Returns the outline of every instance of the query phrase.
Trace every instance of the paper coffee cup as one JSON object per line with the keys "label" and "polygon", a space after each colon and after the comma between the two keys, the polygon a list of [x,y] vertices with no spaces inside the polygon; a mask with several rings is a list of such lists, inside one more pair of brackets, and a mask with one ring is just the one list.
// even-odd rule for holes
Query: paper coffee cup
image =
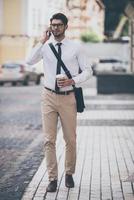
{"label": "paper coffee cup", "polygon": [[57,74],[56,77],[57,80],[66,78],[68,77],[64,74]]}
{"label": "paper coffee cup", "polygon": [[58,81],[64,79],[68,78],[67,77],[66,74],[58,74],[56,75],[57,83],[58,87],[60,87],[62,86],[59,86]]}

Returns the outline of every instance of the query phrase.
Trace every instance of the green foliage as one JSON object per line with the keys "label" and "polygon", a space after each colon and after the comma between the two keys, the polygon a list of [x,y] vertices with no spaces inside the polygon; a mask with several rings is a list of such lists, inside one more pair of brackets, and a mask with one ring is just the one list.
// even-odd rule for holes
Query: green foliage
{"label": "green foliage", "polygon": [[81,35],[80,39],[84,42],[91,42],[96,43],[102,41],[102,39],[99,35],[94,32],[89,30],[90,31],[87,31],[81,34]]}

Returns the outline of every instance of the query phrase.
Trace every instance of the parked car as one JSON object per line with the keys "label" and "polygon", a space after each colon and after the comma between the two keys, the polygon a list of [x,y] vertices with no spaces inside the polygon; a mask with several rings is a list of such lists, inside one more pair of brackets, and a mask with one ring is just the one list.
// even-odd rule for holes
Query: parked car
{"label": "parked car", "polygon": [[96,74],[100,72],[126,72],[128,69],[128,64],[122,61],[117,59],[112,58],[110,59],[99,59],[97,63],[94,63],[94,65],[92,67],[94,74]]}
{"label": "parked car", "polygon": [[39,83],[43,84],[44,82],[44,75],[43,66],[43,62],[41,59],[41,61],[35,64],[30,66],[29,69],[30,70],[34,71],[37,75],[38,73],[38,79],[37,84],[41,84]]}
{"label": "parked car", "polygon": [[35,84],[39,84],[40,82],[40,75],[33,70],[35,69],[28,70],[31,68],[27,66],[29,65],[23,64],[25,63],[13,62],[7,62],[9,63],[4,63],[0,68],[0,85],[2,85],[7,82],[11,82],[13,84],[11,85],[15,85],[19,82],[23,84],[24,85],[28,85],[30,80],[31,81],[35,82]]}

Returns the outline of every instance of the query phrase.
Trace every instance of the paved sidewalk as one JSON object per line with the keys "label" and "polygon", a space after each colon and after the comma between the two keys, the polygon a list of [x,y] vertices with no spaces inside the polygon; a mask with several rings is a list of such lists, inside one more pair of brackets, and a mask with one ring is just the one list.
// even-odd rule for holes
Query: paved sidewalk
{"label": "paved sidewalk", "polygon": [[64,182],[64,144],[62,136],[62,130],[60,129],[58,133],[57,148],[57,154],[59,171],[58,190],[54,193],[46,193],[45,191],[48,183],[45,162],[45,158],[42,162],[38,170],[30,183],[23,196],[22,200],[72,200],[134,200],[134,95],[111,95],[105,96],[101,95],[97,96],[91,94],[92,90],[84,89],[85,97],[85,101],[88,109],[83,113],[78,115],[77,142],[77,159],[76,172],[74,176],[75,184],[75,188],[71,189],[66,189]]}

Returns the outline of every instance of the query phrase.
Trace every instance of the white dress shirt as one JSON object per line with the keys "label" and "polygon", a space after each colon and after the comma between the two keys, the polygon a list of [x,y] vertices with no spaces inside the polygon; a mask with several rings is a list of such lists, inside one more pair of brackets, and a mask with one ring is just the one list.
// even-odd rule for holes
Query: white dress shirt
{"label": "white dress shirt", "polygon": [[[73,41],[66,38],[65,38],[60,42],[62,43],[61,48],[62,53],[61,57],[66,67],[67,67],[71,74],[75,83],[75,84],[79,84],[87,80],[92,74],[91,64],[89,63],[88,59],[81,50],[81,49],[80,45]],[[48,44],[52,42],[57,51],[58,48],[57,41],[53,39],[49,39],[45,44],[39,43],[34,47],[32,51],[30,56],[26,59],[27,64],[31,65],[35,64],[41,60],[42,58],[43,60],[44,74],[45,79],[44,84],[44,86],[50,88],[50,89],[55,90],[55,85],[57,66],[57,59]],[[68,86],[66,87],[60,88],[60,91],[66,91],[72,89],[72,86]],[[65,73],[61,66],[61,74],[65,74]],[[82,71],[83,72],[79,74],[79,67],[80,67]]]}

